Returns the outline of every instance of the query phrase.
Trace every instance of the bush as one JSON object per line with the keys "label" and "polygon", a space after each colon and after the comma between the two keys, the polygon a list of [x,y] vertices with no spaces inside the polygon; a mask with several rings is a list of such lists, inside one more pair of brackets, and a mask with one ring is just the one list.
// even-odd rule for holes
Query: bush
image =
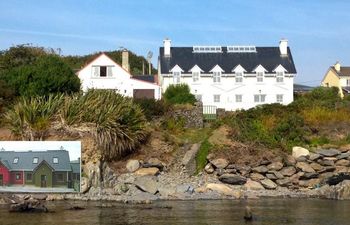
{"label": "bush", "polygon": [[169,85],[165,92],[163,96],[165,101],[168,103],[173,104],[189,104],[193,105],[196,101],[196,99],[194,95],[190,93],[190,89],[188,85],[186,84],[179,84],[175,85]]}
{"label": "bush", "polygon": [[133,101],[141,107],[145,116],[146,116],[147,120],[151,120],[162,116],[166,114],[170,109],[171,106],[163,100],[147,99],[143,98],[145,99],[134,99]]}

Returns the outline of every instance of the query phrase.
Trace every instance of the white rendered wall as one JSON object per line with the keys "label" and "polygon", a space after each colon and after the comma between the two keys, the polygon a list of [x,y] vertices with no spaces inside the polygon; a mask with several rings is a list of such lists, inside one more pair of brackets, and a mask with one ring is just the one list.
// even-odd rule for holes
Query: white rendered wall
{"label": "white rendered wall", "polygon": [[347,84],[347,80],[350,79],[350,76],[346,76],[348,77],[341,77],[340,80],[340,85],[341,87],[350,86],[348,85]]}

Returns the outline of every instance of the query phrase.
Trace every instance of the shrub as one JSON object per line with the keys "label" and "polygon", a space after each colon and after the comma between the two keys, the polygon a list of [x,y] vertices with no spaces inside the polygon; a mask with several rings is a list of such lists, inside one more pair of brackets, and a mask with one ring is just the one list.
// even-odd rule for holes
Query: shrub
{"label": "shrub", "polygon": [[191,104],[193,105],[196,101],[196,99],[194,95],[190,93],[190,89],[188,85],[186,84],[178,84],[176,85],[169,85],[169,86],[166,90],[163,96],[166,102],[170,103],[171,104],[187,104],[185,103]]}
{"label": "shrub", "polygon": [[147,99],[143,98],[145,99],[134,99],[133,101],[141,107],[147,119],[148,120],[152,120],[152,119],[160,117],[164,115],[169,111],[171,106],[163,100]]}

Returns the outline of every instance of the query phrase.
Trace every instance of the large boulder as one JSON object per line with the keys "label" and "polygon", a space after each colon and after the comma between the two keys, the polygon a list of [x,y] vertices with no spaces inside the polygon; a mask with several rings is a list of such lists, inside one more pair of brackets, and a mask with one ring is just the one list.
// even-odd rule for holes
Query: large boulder
{"label": "large boulder", "polygon": [[126,165],[126,167],[127,171],[131,173],[134,172],[140,168],[140,164],[138,160],[129,160]]}
{"label": "large boulder", "polygon": [[138,169],[135,173],[135,175],[144,176],[145,176],[149,175],[154,176],[159,174],[159,169],[155,167],[152,167],[148,168],[142,168]]}
{"label": "large boulder", "polygon": [[219,193],[227,196],[231,196],[237,199],[239,199],[242,195],[241,191],[231,189],[231,188],[224,184],[210,183],[209,182],[206,186],[207,189],[218,192]]}
{"label": "large boulder", "polygon": [[248,179],[246,183],[245,182],[244,187],[248,190],[263,190],[265,189],[259,182],[251,180],[252,179]]}
{"label": "large boulder", "polygon": [[260,182],[263,186],[264,188],[269,189],[275,189],[277,188],[277,184],[271,180],[269,179],[263,179],[265,180],[261,180]]}
{"label": "large boulder", "polygon": [[196,165],[196,156],[199,150],[200,146],[200,144],[196,143],[191,146],[190,150],[187,151],[184,156],[181,163],[185,167],[186,171],[189,175],[192,175],[196,173],[197,166]]}
{"label": "large boulder", "polygon": [[280,171],[279,172],[284,176],[291,176],[295,174],[296,172],[296,171],[295,167],[291,166],[287,166],[289,167],[285,167]]}
{"label": "large boulder", "polygon": [[215,159],[211,161],[211,163],[215,168],[220,169],[224,169],[228,166],[229,162],[226,159],[220,158],[216,159]]}
{"label": "large boulder", "polygon": [[296,159],[300,157],[301,156],[309,156],[310,153],[309,150],[306,149],[298,146],[294,146],[296,147],[293,147],[292,152],[292,156]]}
{"label": "large boulder", "polygon": [[296,167],[302,171],[308,173],[315,173],[315,171],[308,163],[302,162],[297,162]]}
{"label": "large boulder", "polygon": [[282,169],[283,167],[283,163],[279,162],[274,162],[270,164],[267,166],[267,167],[269,171],[278,171]]}
{"label": "large boulder", "polygon": [[327,157],[331,157],[339,155],[341,152],[339,150],[333,149],[319,149],[321,150],[317,150],[316,153]]}
{"label": "large boulder", "polygon": [[220,176],[219,179],[221,182],[230,184],[235,185],[242,185],[246,183],[247,179],[244,177],[239,175],[231,174],[224,174]]}
{"label": "large boulder", "polygon": [[134,185],[143,191],[153,194],[155,194],[156,193],[158,189],[157,186],[157,182],[156,177],[152,176],[142,176],[135,178]]}

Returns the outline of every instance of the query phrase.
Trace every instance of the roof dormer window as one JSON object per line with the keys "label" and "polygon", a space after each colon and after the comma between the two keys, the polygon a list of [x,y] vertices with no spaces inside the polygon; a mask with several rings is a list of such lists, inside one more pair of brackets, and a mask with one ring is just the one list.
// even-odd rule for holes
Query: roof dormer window
{"label": "roof dormer window", "polygon": [[54,157],[53,159],[53,163],[56,164],[60,163],[59,162],[58,157]]}
{"label": "roof dormer window", "polygon": [[200,73],[199,71],[193,71],[192,74],[193,82],[198,82],[199,81]]}
{"label": "roof dormer window", "polygon": [[238,83],[242,83],[243,81],[243,72],[236,72],[235,75],[235,82]]}
{"label": "roof dormer window", "polygon": [[276,72],[276,82],[279,83],[283,83],[284,79],[284,72],[280,71],[281,72]]}
{"label": "roof dormer window", "polygon": [[259,72],[255,73],[257,74],[257,82],[263,82],[264,78],[264,72]]}
{"label": "roof dormer window", "polygon": [[221,71],[214,71],[213,74],[213,82],[216,83],[220,83],[221,81]]}
{"label": "roof dormer window", "polygon": [[13,161],[13,164],[17,164],[19,159],[18,157],[15,157]]}
{"label": "roof dormer window", "polygon": [[37,164],[38,162],[38,157],[34,157],[33,160],[33,164]]}
{"label": "roof dormer window", "polygon": [[181,72],[179,71],[174,71],[173,74],[173,83],[175,84],[179,84],[180,82]]}

